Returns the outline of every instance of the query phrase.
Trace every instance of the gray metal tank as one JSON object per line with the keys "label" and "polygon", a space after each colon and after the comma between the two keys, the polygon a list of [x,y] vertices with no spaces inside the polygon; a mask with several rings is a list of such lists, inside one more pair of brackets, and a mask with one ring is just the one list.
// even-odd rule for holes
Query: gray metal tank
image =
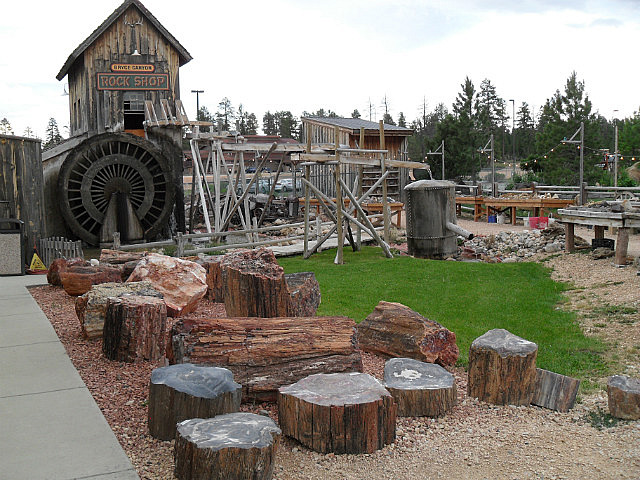
{"label": "gray metal tank", "polygon": [[406,186],[407,231],[408,253],[413,256],[422,258],[441,259],[457,252],[457,235],[472,239],[472,234],[456,225],[455,202],[455,187],[453,183],[440,180],[420,180]]}

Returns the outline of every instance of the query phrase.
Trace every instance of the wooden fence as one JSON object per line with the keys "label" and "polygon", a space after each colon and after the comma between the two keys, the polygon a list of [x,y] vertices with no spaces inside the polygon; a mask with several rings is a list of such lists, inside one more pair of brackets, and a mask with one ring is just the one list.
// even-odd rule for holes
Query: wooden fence
{"label": "wooden fence", "polygon": [[72,258],[77,257],[84,258],[81,241],[71,241],[61,237],[51,237],[49,238],[40,239],[39,253],[44,264],[48,268],[55,259],[60,258]]}

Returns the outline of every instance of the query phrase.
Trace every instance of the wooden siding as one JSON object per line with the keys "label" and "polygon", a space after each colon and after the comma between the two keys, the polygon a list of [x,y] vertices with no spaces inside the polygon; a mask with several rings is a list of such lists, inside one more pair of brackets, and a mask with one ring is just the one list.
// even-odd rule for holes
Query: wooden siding
{"label": "wooden siding", "polygon": [[[167,99],[172,106],[179,97],[179,54],[167,38],[160,33],[135,5],[131,5],[105,32],[86,48],[81,58],[76,61],[68,73],[69,87],[69,100],[71,135],[86,132],[91,134],[102,133],[106,131],[120,131],[124,129],[123,98],[125,91],[98,91],[97,86],[97,72],[110,72],[111,63],[131,63],[136,64],[147,63],[155,65],[155,73],[167,73],[169,77],[169,91],[144,91],[145,100],[151,100],[159,110],[160,99]],[[133,28],[125,24],[125,19],[132,24],[142,19],[142,24]],[[131,55],[136,47],[140,55]]]}
{"label": "wooden siding", "polygon": [[40,140],[19,137],[0,135],[0,217],[17,219],[24,221],[26,259],[30,262],[32,249],[34,242],[44,236],[44,223],[43,178]]}

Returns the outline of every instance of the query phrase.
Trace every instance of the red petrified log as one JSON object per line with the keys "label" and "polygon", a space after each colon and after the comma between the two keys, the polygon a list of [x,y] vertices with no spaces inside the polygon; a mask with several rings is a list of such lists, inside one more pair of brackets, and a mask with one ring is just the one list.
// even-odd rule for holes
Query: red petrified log
{"label": "red petrified log", "polygon": [[235,381],[243,385],[243,398],[273,401],[280,386],[292,383],[310,374],[352,371],[362,371],[362,362],[355,338],[355,321],[345,317],[297,317],[293,318],[234,318],[186,319],[179,322],[172,328],[172,343],[167,353],[170,363],[190,363],[223,367],[233,371]]}
{"label": "red petrified log", "polygon": [[68,267],[66,271],[61,273],[60,276],[64,290],[70,295],[74,296],[78,296],[83,294],[90,290],[92,286],[104,283],[117,282],[121,282],[121,273],[119,269],[107,266],[78,266]]}
{"label": "red petrified log", "polygon": [[88,266],[90,263],[81,258],[74,258],[68,259],[62,258],[54,259],[48,269],[47,276],[48,283],[54,286],[62,286],[62,281],[60,277],[60,274],[67,271],[68,268],[74,266]]}
{"label": "red petrified log", "polygon": [[283,268],[277,264],[275,256],[271,250],[263,248],[255,250],[242,250],[225,255],[220,264],[223,274],[224,299],[227,315],[234,317],[287,317],[292,315],[291,301],[284,275]]}
{"label": "red petrified log", "polygon": [[120,297],[108,299],[103,332],[103,351],[106,357],[112,360],[131,362],[138,360],[149,361],[155,361],[165,356],[166,349],[164,333],[167,319],[166,307],[162,298],[144,296],[127,295]]}
{"label": "red petrified log", "polygon": [[406,357],[429,363],[435,363],[446,366],[455,365],[459,355],[455,334],[436,322],[426,318],[402,304],[392,302],[380,301],[373,312],[363,321],[358,326],[358,339],[361,350],[390,357]]}

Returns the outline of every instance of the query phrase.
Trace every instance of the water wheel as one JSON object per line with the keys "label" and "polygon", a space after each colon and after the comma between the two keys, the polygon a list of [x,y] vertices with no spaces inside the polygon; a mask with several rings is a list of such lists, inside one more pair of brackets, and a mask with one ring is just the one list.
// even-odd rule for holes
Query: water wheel
{"label": "water wheel", "polygon": [[110,239],[113,231],[120,231],[123,240],[135,240],[139,237],[152,238],[165,226],[172,211],[175,198],[175,187],[172,182],[171,162],[152,144],[141,138],[123,133],[108,133],[89,138],[76,147],[65,160],[59,173],[58,184],[62,214],[68,226],[77,236],[91,245],[97,245],[106,238]]}

